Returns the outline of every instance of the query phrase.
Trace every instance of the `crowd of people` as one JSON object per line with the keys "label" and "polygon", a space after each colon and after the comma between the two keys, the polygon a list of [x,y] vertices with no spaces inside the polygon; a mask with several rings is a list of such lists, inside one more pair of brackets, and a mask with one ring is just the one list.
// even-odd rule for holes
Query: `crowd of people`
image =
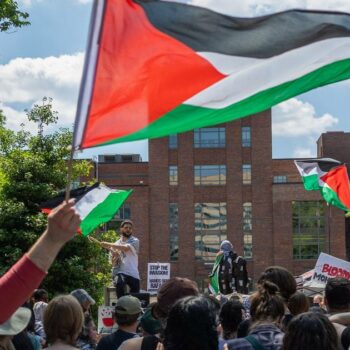
{"label": "crowd of people", "polygon": [[[140,300],[134,296],[125,293],[125,289],[120,289],[118,298],[114,308],[114,320],[117,327],[111,334],[98,334],[94,320],[90,312],[90,306],[96,303],[85,289],[76,289],[68,295],[59,295],[50,300],[47,291],[37,288],[60,249],[76,232],[80,223],[79,216],[74,212],[74,202],[67,202],[53,210],[49,216],[47,229],[27,254],[0,279],[0,349],[7,350],[94,350],[181,350],[314,350],[350,349],[350,281],[340,277],[328,279],[323,295],[316,295],[312,300],[296,288],[296,282],[290,271],[278,266],[267,267],[259,278],[252,294],[244,295],[234,292],[229,295],[218,295],[201,294],[195,282],[186,278],[172,277],[159,288],[156,301],[143,310]],[[124,238],[110,246],[104,241],[103,246],[108,249],[118,248],[135,260],[138,250],[138,240],[131,236],[132,222],[123,223]],[[124,277],[134,270],[124,270],[120,265],[114,270],[115,284],[121,283],[120,274]],[[138,282],[128,278],[127,283],[138,290]],[[133,278],[137,280],[138,275],[134,274]]]}

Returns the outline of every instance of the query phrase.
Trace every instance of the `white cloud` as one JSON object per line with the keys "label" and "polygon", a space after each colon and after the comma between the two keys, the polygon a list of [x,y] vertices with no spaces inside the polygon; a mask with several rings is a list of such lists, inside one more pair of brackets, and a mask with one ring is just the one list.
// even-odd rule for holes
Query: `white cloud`
{"label": "white cloud", "polygon": [[17,131],[21,130],[22,128],[22,124],[26,131],[28,131],[34,133],[37,131],[37,127],[35,123],[33,122],[28,121],[26,114],[24,111],[19,111],[8,106],[7,106],[0,102],[0,108],[4,113],[6,117],[6,126],[12,130]]}
{"label": "white cloud", "polygon": [[326,113],[321,116],[317,116],[314,106],[307,102],[300,101],[295,97],[276,106],[272,110],[272,132],[274,136],[295,137],[313,135],[318,135],[330,129],[338,123],[338,119],[330,114]]}
{"label": "white cloud", "polygon": [[312,150],[308,148],[299,148],[299,147],[295,149],[293,153],[293,157],[298,158],[311,158],[316,156]]}
{"label": "white cloud", "polygon": [[[40,102],[44,96],[53,98],[53,108],[59,112],[59,125],[70,127],[74,121],[78,93],[83,64],[84,53],[79,53],[72,55],[64,55],[57,57],[35,58],[17,58],[4,65],[0,65],[0,101],[2,104],[2,109],[6,112],[12,113],[12,118],[18,119],[18,126],[22,120],[22,113],[15,114],[13,107],[16,103],[29,108],[35,103]],[[7,107],[11,104],[12,108]]]}

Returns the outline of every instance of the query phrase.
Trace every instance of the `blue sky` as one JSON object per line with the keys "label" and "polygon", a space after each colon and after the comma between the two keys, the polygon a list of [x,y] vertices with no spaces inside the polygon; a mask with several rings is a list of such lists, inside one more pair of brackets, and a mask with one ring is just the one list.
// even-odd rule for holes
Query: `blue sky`
{"label": "blue sky", "polygon": [[[31,25],[10,33],[0,33],[0,107],[8,118],[8,126],[18,130],[20,124],[25,122],[25,127],[29,130],[35,131],[35,126],[26,122],[24,110],[41,101],[43,96],[52,97],[54,101],[54,107],[59,113],[59,126],[71,127],[73,124],[86,43],[92,2],[88,0],[22,0],[18,2],[21,8],[30,14]],[[316,141],[320,133],[333,130],[350,132],[349,114],[350,82],[346,81],[315,90],[287,101],[273,108],[273,157],[278,158],[287,158],[316,156]],[[247,0],[240,2],[229,0],[191,0],[192,4],[209,7],[219,12],[240,16],[256,16],[291,8],[330,9],[350,12],[350,0],[323,0],[322,7],[314,0],[286,0],[282,2],[275,0]],[[78,157],[88,157],[105,153],[141,153],[143,160],[147,160],[147,141],[136,142],[87,150]]]}

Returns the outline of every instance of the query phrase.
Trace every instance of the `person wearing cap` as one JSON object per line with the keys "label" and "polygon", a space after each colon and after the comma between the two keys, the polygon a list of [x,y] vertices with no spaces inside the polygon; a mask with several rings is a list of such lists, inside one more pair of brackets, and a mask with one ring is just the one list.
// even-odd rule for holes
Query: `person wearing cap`
{"label": "person wearing cap", "polygon": [[138,337],[136,332],[142,310],[140,300],[133,296],[127,295],[119,298],[115,306],[115,310],[114,317],[115,321],[118,326],[118,330],[111,334],[104,337],[100,340],[97,346],[96,350],[117,350],[123,342],[129,339],[133,338]]}
{"label": "person wearing cap", "polygon": [[[112,276],[113,282],[116,287],[116,292],[118,299],[126,294],[126,286],[128,286],[130,293],[139,293],[140,289],[140,278],[138,268],[139,240],[133,236],[133,224],[131,220],[124,220],[120,226],[121,238],[114,243],[105,242],[101,242],[101,246],[111,251],[112,255]],[[114,258],[118,255],[118,259]]]}
{"label": "person wearing cap", "polygon": [[63,203],[51,211],[48,217],[48,223],[47,228],[34,245],[8,272],[0,278],[0,293],[1,297],[0,304],[0,324],[5,322],[27,299],[29,299],[35,288],[37,288],[45,277],[48,270],[54,261],[58,253],[67,241],[68,242],[75,234],[79,228],[81,220],[74,208],[74,199]]}
{"label": "person wearing cap", "polygon": [[[77,343],[82,342],[86,340],[91,344],[94,344],[95,340],[93,336],[95,335],[89,331],[93,326],[91,323],[90,310],[90,306],[95,304],[95,301],[89,294],[85,289],[77,289],[73,291],[69,294],[75,297],[79,303],[82,309],[84,315],[84,319],[82,329],[78,337],[77,342]],[[93,337],[89,338],[90,334]]]}
{"label": "person wearing cap", "polygon": [[11,338],[16,335],[23,331],[27,326],[31,318],[31,313],[30,309],[23,307],[19,307],[11,316],[8,320],[0,324],[0,349],[11,350],[15,349],[12,343]]}
{"label": "person wearing cap", "polygon": [[[163,333],[165,328],[170,310],[175,303],[182,298],[189,296],[198,296],[199,292],[197,284],[193,281],[187,278],[173,277],[164,283],[159,289],[157,295],[157,302],[153,304],[151,311],[151,315],[160,322],[161,327],[158,330],[159,333]],[[154,335],[149,335],[142,338],[131,339],[123,343],[119,350],[155,350],[159,341],[163,334],[161,334],[160,338]]]}

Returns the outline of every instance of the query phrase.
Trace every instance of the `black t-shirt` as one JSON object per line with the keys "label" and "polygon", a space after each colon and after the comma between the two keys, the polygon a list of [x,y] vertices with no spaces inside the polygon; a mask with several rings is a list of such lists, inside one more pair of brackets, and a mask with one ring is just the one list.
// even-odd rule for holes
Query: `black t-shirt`
{"label": "black t-shirt", "polygon": [[343,331],[341,335],[341,343],[344,349],[347,350],[349,348],[350,344],[350,328],[348,325]]}
{"label": "black t-shirt", "polygon": [[122,343],[127,340],[138,336],[134,333],[125,332],[125,331],[118,329],[117,331],[109,335],[102,337],[97,346],[96,350],[117,350]]}

